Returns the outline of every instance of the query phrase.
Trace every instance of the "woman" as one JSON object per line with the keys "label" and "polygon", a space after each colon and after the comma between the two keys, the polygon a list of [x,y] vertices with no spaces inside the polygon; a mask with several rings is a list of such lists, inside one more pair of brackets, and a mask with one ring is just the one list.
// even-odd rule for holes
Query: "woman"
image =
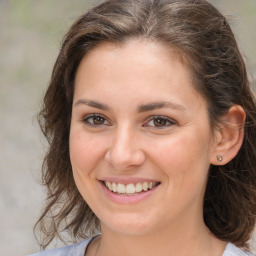
{"label": "woman", "polygon": [[75,241],[88,239],[72,246],[42,252],[36,255],[84,255],[88,256],[129,255],[135,256],[152,255],[217,255],[250,255],[248,241],[254,229],[256,216],[256,108],[255,99],[250,89],[244,62],[239,51],[233,34],[225,18],[206,0],[108,0],[94,8],[77,20],[66,35],[54,68],[50,84],[45,96],[44,107],[39,116],[41,127],[50,145],[44,164],[43,180],[48,190],[48,202],[37,225],[44,235],[41,246],[45,248],[62,231],[67,231]]}

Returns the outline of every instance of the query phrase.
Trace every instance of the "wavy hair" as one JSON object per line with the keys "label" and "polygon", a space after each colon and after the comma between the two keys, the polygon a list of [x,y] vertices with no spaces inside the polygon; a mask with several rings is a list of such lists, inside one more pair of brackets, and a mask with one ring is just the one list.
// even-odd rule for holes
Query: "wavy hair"
{"label": "wavy hair", "polygon": [[204,201],[204,221],[213,234],[220,239],[248,249],[248,241],[254,229],[256,218],[256,102],[249,85],[245,64],[237,45],[235,38],[226,19],[218,10],[205,0],[108,0],[93,8],[79,18],[71,27],[65,36],[53,70],[49,86],[44,97],[44,103],[38,118],[42,131],[49,143],[49,149],[44,159],[42,171],[42,181],[47,190],[46,204],[41,215],[35,227],[39,229],[43,235],[41,245],[44,249],[56,236],[61,238],[61,232],[66,231],[74,238],[79,240],[99,231],[99,221],[79,193],[73,178],[69,154],[69,137],[75,75],[81,59],[92,49],[103,42],[110,42],[121,44],[129,40],[139,38],[159,43],[170,49],[176,49],[182,59],[189,67],[193,75],[194,84],[197,90],[208,102],[209,119],[213,128],[218,125],[221,117],[234,105],[239,105],[243,107],[246,113],[246,119],[243,145],[235,158],[224,166],[210,166],[209,175]]}

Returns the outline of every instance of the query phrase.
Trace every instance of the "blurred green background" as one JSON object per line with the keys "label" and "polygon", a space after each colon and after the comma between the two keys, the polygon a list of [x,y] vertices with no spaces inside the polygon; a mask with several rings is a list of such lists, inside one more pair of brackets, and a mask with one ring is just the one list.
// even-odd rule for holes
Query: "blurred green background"
{"label": "blurred green background", "polygon": [[[1,250],[0,255],[10,256],[25,255],[39,250],[32,232],[33,225],[40,212],[40,207],[43,203],[43,190],[37,183],[43,154],[45,150],[36,120],[36,116],[45,90],[48,83],[52,68],[60,46],[61,38],[73,21],[89,7],[100,1],[64,0],[0,0],[0,124],[0,143],[1,147],[0,162],[0,246]],[[228,18],[234,31],[251,74],[256,75],[256,0],[211,0]],[[256,240],[251,242],[256,245]]]}

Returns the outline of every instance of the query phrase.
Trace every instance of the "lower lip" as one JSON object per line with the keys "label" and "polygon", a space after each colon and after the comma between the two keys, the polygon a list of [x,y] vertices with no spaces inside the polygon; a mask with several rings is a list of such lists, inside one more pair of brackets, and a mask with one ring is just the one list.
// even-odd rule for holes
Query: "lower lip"
{"label": "lower lip", "polygon": [[132,195],[120,194],[110,191],[101,181],[99,182],[106,196],[112,201],[116,203],[124,203],[122,204],[136,203],[141,201],[144,200],[150,196],[157,190],[160,185],[155,186],[155,187],[150,190],[141,192],[137,194]]}

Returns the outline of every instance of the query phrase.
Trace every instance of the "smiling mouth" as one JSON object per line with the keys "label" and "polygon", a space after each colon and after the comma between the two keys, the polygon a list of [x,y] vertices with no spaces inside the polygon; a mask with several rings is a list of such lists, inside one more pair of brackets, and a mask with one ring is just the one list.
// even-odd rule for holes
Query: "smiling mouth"
{"label": "smiling mouth", "polygon": [[144,192],[148,191],[152,189],[160,184],[160,182],[140,182],[135,184],[131,183],[126,185],[121,183],[117,183],[108,181],[103,181],[103,183],[109,191],[113,192],[117,194],[126,195],[136,195],[142,192]]}

